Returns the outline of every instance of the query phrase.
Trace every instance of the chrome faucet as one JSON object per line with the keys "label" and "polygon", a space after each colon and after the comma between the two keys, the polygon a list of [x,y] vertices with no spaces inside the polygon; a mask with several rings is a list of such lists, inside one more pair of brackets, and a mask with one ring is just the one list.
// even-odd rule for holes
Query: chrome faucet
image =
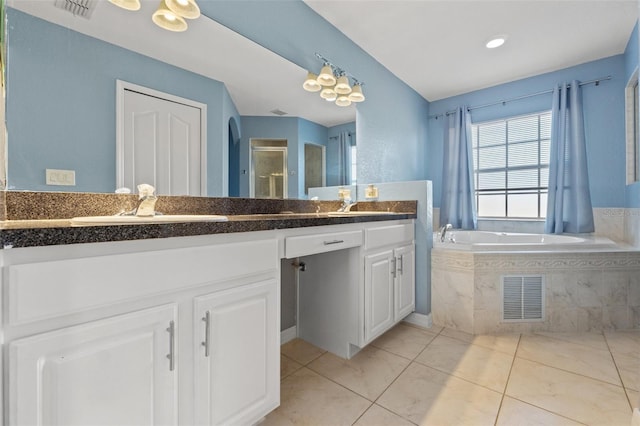
{"label": "chrome faucet", "polygon": [[451,230],[452,229],[452,225],[450,224],[446,224],[446,225],[441,227],[439,231],[439,237],[441,242],[444,242],[447,231]]}
{"label": "chrome faucet", "polygon": [[134,216],[147,217],[163,214],[155,211],[155,205],[158,197],[155,194],[155,189],[153,186],[146,184],[141,184],[137,186],[139,195],[139,200],[137,206],[133,209],[129,211],[122,211],[116,215],[119,216]]}
{"label": "chrome faucet", "polygon": [[341,206],[338,210],[338,212],[349,212],[353,206],[354,206],[358,203],[357,202],[351,203],[351,199],[349,198],[344,198]]}
{"label": "chrome faucet", "polygon": [[143,217],[153,216],[156,214],[155,209],[155,205],[157,200],[157,196],[155,194],[155,189],[153,186],[146,184],[141,184],[137,186],[139,197],[139,201],[138,205],[135,210],[135,215]]}

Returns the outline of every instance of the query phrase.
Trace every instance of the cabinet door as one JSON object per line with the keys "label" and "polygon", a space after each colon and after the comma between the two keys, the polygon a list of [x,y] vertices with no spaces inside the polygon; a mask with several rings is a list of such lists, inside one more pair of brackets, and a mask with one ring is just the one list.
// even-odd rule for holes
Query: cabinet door
{"label": "cabinet door", "polygon": [[394,322],[394,290],[395,260],[393,251],[389,250],[379,253],[365,256],[365,342],[369,342],[392,326]]}
{"label": "cabinet door", "polygon": [[167,356],[173,354],[174,335],[176,311],[175,305],[166,305],[17,340],[10,344],[9,365],[9,423],[17,425],[35,424],[58,425],[165,425],[177,424],[177,386],[176,371],[172,371],[173,364]]}
{"label": "cabinet door", "polygon": [[415,307],[415,250],[413,245],[408,245],[394,250],[394,254],[396,259],[396,272],[395,295],[395,322],[398,322],[411,313]]}
{"label": "cabinet door", "polygon": [[278,284],[274,278],[257,283],[241,286],[196,298],[194,311],[195,381],[196,424],[219,425],[223,424],[238,425],[254,423],[279,405],[279,299]]}

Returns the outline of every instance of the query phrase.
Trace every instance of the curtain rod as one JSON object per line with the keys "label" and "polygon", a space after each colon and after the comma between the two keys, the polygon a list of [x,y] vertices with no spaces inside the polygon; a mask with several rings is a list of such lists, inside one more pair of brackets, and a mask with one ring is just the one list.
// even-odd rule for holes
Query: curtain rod
{"label": "curtain rod", "polygon": [[[353,136],[357,133],[353,132],[349,132],[348,135],[349,136]],[[332,136],[330,137],[328,138],[330,139],[336,139],[340,136]]]}
{"label": "curtain rod", "polygon": [[[480,105],[467,108],[468,111],[502,104],[503,105],[509,102],[528,98],[550,93],[552,93],[554,89],[550,89],[548,90],[542,91],[530,94],[524,95],[495,102]],[[602,77],[580,83],[579,86],[591,84],[599,85],[601,81],[611,80],[612,76],[610,75],[608,76]],[[433,115],[429,115],[428,118],[433,118],[437,119],[446,115],[446,116],[456,113],[455,109],[441,114]]]}

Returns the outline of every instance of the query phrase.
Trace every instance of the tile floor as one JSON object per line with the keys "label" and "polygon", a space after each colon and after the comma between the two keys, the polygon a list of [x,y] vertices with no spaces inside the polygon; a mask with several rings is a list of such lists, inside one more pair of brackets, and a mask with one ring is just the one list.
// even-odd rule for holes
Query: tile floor
{"label": "tile floor", "polygon": [[631,422],[632,402],[635,407],[640,399],[640,331],[593,333],[550,333],[474,336],[439,327],[424,329],[401,323],[379,338],[350,360],[344,360],[299,339],[287,343],[281,347],[281,406],[267,417],[262,425],[382,426],[427,425],[587,425],[629,426]]}

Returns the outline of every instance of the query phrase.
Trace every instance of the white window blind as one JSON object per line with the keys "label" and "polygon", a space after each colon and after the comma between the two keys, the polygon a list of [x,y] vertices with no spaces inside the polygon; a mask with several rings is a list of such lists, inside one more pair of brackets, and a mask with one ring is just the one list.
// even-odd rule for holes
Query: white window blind
{"label": "white window blind", "polygon": [[550,112],[509,118],[503,120],[481,123],[472,125],[473,158],[477,208],[479,217],[509,218],[545,218],[547,198],[550,144],[550,132],[551,116]]}

